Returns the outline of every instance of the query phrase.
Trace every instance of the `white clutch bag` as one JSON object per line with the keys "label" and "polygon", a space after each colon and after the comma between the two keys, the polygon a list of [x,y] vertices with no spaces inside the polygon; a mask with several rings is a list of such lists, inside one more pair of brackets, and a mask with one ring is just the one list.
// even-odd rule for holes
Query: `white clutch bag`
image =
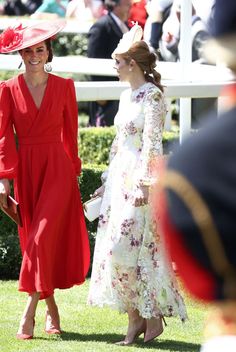
{"label": "white clutch bag", "polygon": [[98,218],[100,213],[101,204],[102,200],[102,197],[98,196],[99,197],[92,198],[83,204],[84,212],[85,215],[87,219],[91,222]]}

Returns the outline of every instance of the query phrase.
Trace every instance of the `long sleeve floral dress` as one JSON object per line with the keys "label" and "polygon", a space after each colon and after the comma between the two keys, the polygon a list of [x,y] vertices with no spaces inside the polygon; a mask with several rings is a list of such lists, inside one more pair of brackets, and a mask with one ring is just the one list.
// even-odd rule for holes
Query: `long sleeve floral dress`
{"label": "long sleeve floral dress", "polygon": [[[22,262],[19,280],[19,290],[30,293],[38,291],[41,299],[46,298],[52,294],[55,288],[68,288],[84,282],[89,266],[89,243],[77,181],[77,176],[80,172],[81,164],[78,154],[77,140],[78,126],[78,114],[73,81],[49,74],[48,80],[41,106],[37,108],[22,74],[18,76],[0,84],[0,178],[14,179],[15,196],[20,204],[23,226],[18,228],[22,255]],[[18,148],[16,148],[14,129],[16,133]]]}
{"label": "long sleeve floral dress", "polygon": [[152,219],[150,205],[135,208],[132,202],[138,185],[153,182],[151,167],[153,159],[162,155],[162,135],[166,110],[164,98],[160,90],[151,83],[146,83],[136,90],[127,89],[122,93],[118,112],[115,118],[115,124],[117,131],[111,150],[109,167],[106,176],[105,191],[102,202],[95,247],[91,280],[88,298],[88,304],[102,306],[107,305],[122,312],[127,312],[128,309],[138,309],[141,316],[148,319],[162,314],[166,316],[180,316],[181,320],[186,320],[186,312],[183,300],[179,292],[172,272],[165,258],[160,238],[156,232],[155,225]]}

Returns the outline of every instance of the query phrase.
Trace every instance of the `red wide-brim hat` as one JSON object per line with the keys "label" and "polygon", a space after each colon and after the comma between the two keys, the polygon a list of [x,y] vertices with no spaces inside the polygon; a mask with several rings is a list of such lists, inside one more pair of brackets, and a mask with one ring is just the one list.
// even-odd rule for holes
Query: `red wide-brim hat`
{"label": "red wide-brim hat", "polygon": [[48,21],[44,21],[38,22],[33,25],[24,28],[21,24],[14,28],[12,27],[7,28],[0,36],[0,53],[10,53],[15,51],[19,51],[25,48],[30,47],[46,40],[53,37],[65,27],[67,21],[59,19],[61,20]]}

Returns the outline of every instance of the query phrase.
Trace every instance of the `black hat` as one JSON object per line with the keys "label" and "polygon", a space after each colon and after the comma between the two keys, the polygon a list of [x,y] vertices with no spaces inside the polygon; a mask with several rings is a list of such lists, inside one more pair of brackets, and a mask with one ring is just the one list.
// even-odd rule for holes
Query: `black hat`
{"label": "black hat", "polygon": [[212,62],[222,62],[232,69],[236,69],[236,59],[235,61],[236,53],[236,0],[216,0],[215,3],[213,17],[210,28],[211,39],[206,43],[205,48],[205,54],[207,58]]}

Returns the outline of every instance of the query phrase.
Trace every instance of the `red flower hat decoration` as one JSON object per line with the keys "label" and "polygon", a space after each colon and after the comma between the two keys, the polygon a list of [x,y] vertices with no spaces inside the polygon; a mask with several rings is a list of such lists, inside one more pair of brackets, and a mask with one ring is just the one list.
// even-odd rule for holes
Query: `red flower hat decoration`
{"label": "red flower hat decoration", "polygon": [[12,28],[10,27],[3,32],[0,36],[0,52],[5,53],[6,53],[10,50],[13,50],[21,44],[23,40],[23,36],[22,31],[24,29],[22,26],[22,24],[21,23],[18,27]]}

